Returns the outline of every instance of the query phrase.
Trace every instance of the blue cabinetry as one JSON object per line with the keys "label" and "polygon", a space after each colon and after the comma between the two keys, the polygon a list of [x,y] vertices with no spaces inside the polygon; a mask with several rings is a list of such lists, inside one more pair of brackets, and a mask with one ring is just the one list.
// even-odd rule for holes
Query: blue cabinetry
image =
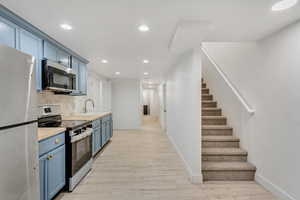
{"label": "blue cabinetry", "polygon": [[77,59],[78,58],[72,57],[72,68],[73,72],[77,75],[76,78],[76,91],[71,94],[75,96],[86,95],[87,93],[87,69],[86,65]]}
{"label": "blue cabinetry", "polygon": [[113,129],[112,128],[112,114],[108,115],[93,121],[93,155],[94,155],[101,150],[102,147],[111,139],[113,134],[112,133]]}
{"label": "blue cabinetry", "polygon": [[64,51],[59,49],[57,49],[57,62],[58,62],[63,65],[69,67],[71,67],[71,65],[70,61],[71,55],[70,55]]}
{"label": "blue cabinetry", "polygon": [[86,64],[85,64],[81,62],[79,64],[80,67],[79,70],[80,77],[79,75],[79,90],[82,95],[86,95],[87,93],[87,68]]}
{"label": "blue cabinetry", "polygon": [[47,163],[47,186],[48,190],[47,195],[48,193],[48,199],[51,199],[64,187],[65,183],[65,145],[61,145],[63,146],[59,147],[51,152],[49,154],[50,159]]}
{"label": "blue cabinetry", "polygon": [[41,83],[42,79],[41,72],[41,59],[46,58],[56,62],[58,62],[68,67],[72,67],[71,61],[71,57],[76,58],[79,62],[77,71],[78,87],[78,92],[76,92],[76,95],[87,95],[87,71],[86,64],[88,61],[76,53],[69,49],[65,47],[61,44],[26,21],[4,7],[2,6],[0,9],[0,44],[15,48],[22,51],[32,55],[36,58],[37,64],[36,74],[37,84],[37,90],[41,90]]}
{"label": "blue cabinetry", "polygon": [[45,176],[47,169],[46,170],[47,164],[47,159],[48,155],[44,155],[39,157],[39,172],[40,188],[40,200],[46,200],[47,198],[47,190],[46,192],[47,188],[46,187],[47,177]]}
{"label": "blue cabinetry", "polygon": [[101,126],[101,119],[96,119],[98,120],[94,120],[92,124],[93,128],[93,155],[94,155],[98,152],[99,152],[102,147],[102,140],[101,133],[102,135],[101,131],[102,133]]}
{"label": "blue cabinetry", "polygon": [[0,44],[8,46],[14,48],[16,48],[17,30],[17,26],[4,19],[0,17]]}
{"label": "blue cabinetry", "polygon": [[43,57],[53,61],[57,61],[57,54],[56,47],[50,43],[46,41],[44,41],[43,56]]}
{"label": "blue cabinetry", "polygon": [[44,58],[57,62],[67,67],[70,67],[71,65],[70,61],[71,55],[70,55],[64,51],[58,48],[49,42],[45,41],[44,42],[44,47],[43,51],[44,55],[43,54]]}
{"label": "blue cabinetry", "polygon": [[40,156],[39,160],[40,176],[40,192],[41,200],[50,200],[64,187],[65,183],[65,137],[64,132],[60,134],[46,139],[39,142],[39,152]]}
{"label": "blue cabinetry", "polygon": [[42,89],[42,85],[41,78],[42,74],[41,70],[42,50],[42,40],[34,35],[22,29],[19,30],[18,44],[18,49],[25,53],[32,55],[35,59],[36,69],[36,89],[39,91],[43,90]]}

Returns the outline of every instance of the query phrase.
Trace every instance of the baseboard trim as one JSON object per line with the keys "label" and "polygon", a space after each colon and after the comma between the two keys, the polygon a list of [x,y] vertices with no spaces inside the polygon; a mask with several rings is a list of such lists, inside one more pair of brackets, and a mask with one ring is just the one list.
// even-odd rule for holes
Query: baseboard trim
{"label": "baseboard trim", "polygon": [[193,184],[202,184],[203,182],[203,177],[201,171],[201,169],[199,174],[194,174],[184,158],[184,157],[178,147],[173,139],[168,133],[167,131],[166,134],[174,147],[177,153],[183,162],[185,167],[188,174],[189,181]]}
{"label": "baseboard trim", "polygon": [[276,196],[282,200],[295,200],[297,199],[293,197],[285,191],[261,175],[256,173],[255,179],[257,183],[261,184],[264,187]]}

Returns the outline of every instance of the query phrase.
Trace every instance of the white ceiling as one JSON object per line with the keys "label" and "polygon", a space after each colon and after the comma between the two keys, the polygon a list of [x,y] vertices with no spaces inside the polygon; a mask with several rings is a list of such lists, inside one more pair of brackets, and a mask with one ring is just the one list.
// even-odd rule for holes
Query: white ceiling
{"label": "white ceiling", "polygon": [[[90,60],[90,67],[102,74],[109,77],[115,77],[114,73],[117,71],[121,72],[120,77],[135,78],[144,78],[143,72],[148,71],[150,78],[159,78],[165,72],[176,55],[169,51],[169,46],[179,21],[186,20],[196,20],[208,22],[210,26],[210,33],[205,37],[205,41],[249,41],[259,39],[300,18],[300,3],[294,8],[281,12],[272,12],[270,8],[277,0],[0,0],[1,4],[7,7],[68,47]],[[136,27],[143,23],[148,24],[151,30],[146,33],[139,32]],[[65,31],[60,28],[60,23],[69,23],[75,28],[71,31]],[[107,59],[110,63],[102,64],[100,59]],[[143,59],[151,60],[149,64],[142,64]],[[196,38],[194,43],[201,43]]]}

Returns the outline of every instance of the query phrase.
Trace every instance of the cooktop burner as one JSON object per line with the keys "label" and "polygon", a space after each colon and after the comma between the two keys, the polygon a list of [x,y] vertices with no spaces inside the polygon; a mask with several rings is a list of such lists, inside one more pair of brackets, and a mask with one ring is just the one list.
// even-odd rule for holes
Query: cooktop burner
{"label": "cooktop burner", "polygon": [[61,126],[66,128],[69,129],[75,129],[81,126],[83,126],[89,123],[91,121],[81,120],[63,120],[61,124]]}

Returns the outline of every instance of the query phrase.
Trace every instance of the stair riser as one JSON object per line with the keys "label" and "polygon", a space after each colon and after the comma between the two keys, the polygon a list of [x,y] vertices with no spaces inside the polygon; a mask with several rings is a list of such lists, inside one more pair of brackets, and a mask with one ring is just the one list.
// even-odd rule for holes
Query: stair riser
{"label": "stair riser", "polygon": [[255,172],[256,171],[218,171],[207,171],[203,170],[202,173],[204,181],[252,181],[254,180]]}
{"label": "stair riser", "polygon": [[227,142],[221,141],[222,142],[216,141],[202,141],[202,147],[205,148],[239,148],[239,142],[231,141],[233,142],[229,141]]}
{"label": "stair riser", "polygon": [[209,89],[202,89],[202,94],[209,94]]}
{"label": "stair riser", "polygon": [[216,108],[217,106],[217,102],[202,102],[202,107],[205,108]]}
{"label": "stair riser", "polygon": [[202,83],[202,88],[206,88],[207,84],[206,86],[206,83]]}
{"label": "stair riser", "polygon": [[222,114],[221,110],[202,110],[202,116],[221,116]]}
{"label": "stair riser", "polygon": [[209,95],[204,95],[202,96],[202,100],[206,101],[204,100],[210,101],[208,100],[213,100],[213,96],[211,95],[207,96]]}
{"label": "stair riser", "polygon": [[211,161],[216,162],[214,161],[222,162],[226,162],[231,161],[236,162],[234,161],[239,161],[244,162],[242,161],[247,161],[247,156],[245,155],[202,155],[202,161]]}
{"label": "stair riser", "polygon": [[213,136],[229,136],[233,135],[233,133],[232,129],[220,129],[222,130],[218,129],[202,129],[202,135]]}
{"label": "stair riser", "polygon": [[219,119],[202,119],[202,125],[226,125],[227,121],[226,118],[223,118]]}

